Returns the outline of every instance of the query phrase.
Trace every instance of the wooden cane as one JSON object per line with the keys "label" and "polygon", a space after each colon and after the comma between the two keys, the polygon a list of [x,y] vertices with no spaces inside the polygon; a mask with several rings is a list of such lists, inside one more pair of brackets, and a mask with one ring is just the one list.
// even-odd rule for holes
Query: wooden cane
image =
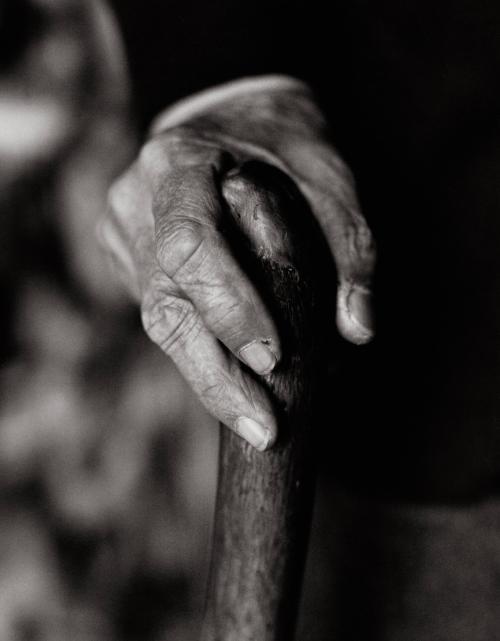
{"label": "wooden cane", "polygon": [[[260,163],[249,163],[226,177],[223,190],[233,220],[233,240],[238,247],[235,253],[256,282],[274,316],[282,340],[283,360],[265,383],[275,403],[279,419],[279,439],[272,450],[260,454],[224,426],[221,430],[218,485],[211,564],[203,636],[204,641],[292,641],[295,627],[312,509],[314,480],[313,431],[321,416],[330,360],[335,274],[325,243],[305,202],[291,181],[278,171]],[[259,208],[263,198],[274,211],[272,224],[263,220]],[[242,197],[247,199],[245,208],[238,205]],[[249,206],[248,197],[256,202]]]}

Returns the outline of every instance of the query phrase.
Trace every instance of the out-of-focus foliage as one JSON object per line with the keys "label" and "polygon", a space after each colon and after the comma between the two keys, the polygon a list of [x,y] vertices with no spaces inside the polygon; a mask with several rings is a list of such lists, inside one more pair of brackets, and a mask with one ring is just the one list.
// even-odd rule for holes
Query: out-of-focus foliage
{"label": "out-of-focus foliage", "polygon": [[119,64],[119,49],[109,16],[98,3],[72,0],[11,1],[1,4],[0,31],[11,35],[2,41],[0,79],[0,251],[0,286],[2,294],[0,390],[0,639],[4,640],[89,641],[191,639],[199,619],[209,548],[208,542],[215,481],[216,431],[169,362],[144,336],[136,312],[125,300],[96,244],[94,226],[105,205],[108,184],[134,151],[134,137],[126,111],[125,75]]}

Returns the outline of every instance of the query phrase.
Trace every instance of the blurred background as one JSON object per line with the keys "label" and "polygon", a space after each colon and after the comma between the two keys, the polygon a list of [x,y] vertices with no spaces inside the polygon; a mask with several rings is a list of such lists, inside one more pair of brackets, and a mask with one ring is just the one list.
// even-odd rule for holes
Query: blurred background
{"label": "blurred background", "polygon": [[166,358],[144,337],[136,309],[129,306],[97,245],[94,227],[106,204],[107,187],[131,159],[136,149],[136,129],[130,117],[127,71],[113,18],[102,2],[43,0],[0,1],[0,283],[1,290],[0,443],[0,640],[5,641],[95,641],[193,638],[201,614],[215,482],[217,432]]}

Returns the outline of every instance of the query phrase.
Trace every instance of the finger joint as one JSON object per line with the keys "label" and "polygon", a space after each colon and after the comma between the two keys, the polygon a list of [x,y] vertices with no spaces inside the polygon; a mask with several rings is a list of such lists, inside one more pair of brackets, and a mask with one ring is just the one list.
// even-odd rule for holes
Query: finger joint
{"label": "finger joint", "polygon": [[166,354],[172,354],[194,339],[201,329],[199,318],[192,304],[189,300],[163,293],[157,292],[143,304],[141,315],[144,328],[148,335]]}

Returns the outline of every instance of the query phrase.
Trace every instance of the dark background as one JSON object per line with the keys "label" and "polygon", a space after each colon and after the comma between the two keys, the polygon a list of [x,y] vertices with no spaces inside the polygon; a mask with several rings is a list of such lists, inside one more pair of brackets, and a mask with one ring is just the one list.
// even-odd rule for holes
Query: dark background
{"label": "dark background", "polygon": [[[330,639],[432,640],[480,641],[495,638],[499,630],[500,550],[498,491],[500,460],[500,331],[499,222],[500,8],[497,2],[252,2],[113,2],[124,37],[133,89],[133,120],[143,136],[152,117],[175,99],[233,78],[264,73],[290,73],[311,83],[331,122],[332,139],[354,171],[362,205],[379,245],[379,261],[376,280],[378,331],[374,344],[362,349],[341,345],[331,409],[318,438],[321,476],[305,593],[301,641]],[[83,291],[71,268],[72,254],[60,225],[66,214],[56,196],[73,146],[52,167],[44,167],[0,199],[4,227],[1,246],[2,324],[1,504],[4,595],[21,594],[16,639],[166,639],[178,641],[195,637],[202,602],[215,469],[216,433],[170,365],[143,338],[135,310],[123,303],[107,308]],[[2,76],[9,73],[44,22],[43,13],[24,0],[0,3]],[[79,99],[84,110],[93,93],[92,77],[84,75]]]}

